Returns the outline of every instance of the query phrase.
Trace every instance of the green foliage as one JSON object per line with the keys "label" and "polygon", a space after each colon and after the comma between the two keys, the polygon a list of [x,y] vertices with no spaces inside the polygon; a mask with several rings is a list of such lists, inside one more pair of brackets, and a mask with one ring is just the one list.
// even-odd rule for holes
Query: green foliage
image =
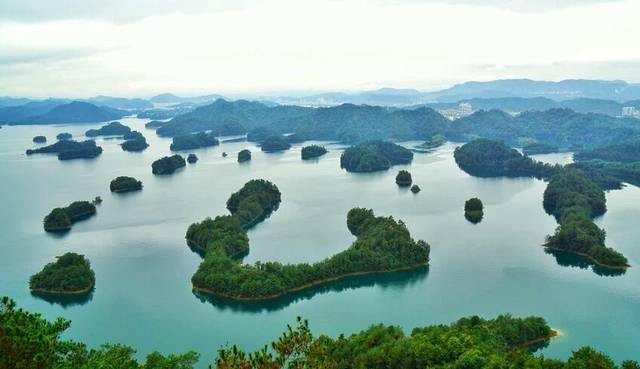
{"label": "green foliage", "polygon": [[109,136],[120,136],[128,134],[131,132],[131,129],[127,126],[124,125],[119,122],[112,122],[106,125],[105,125],[98,129],[91,129],[85,132],[86,137]]}
{"label": "green foliage", "polygon": [[595,160],[599,160],[611,162],[616,162],[631,163],[640,162],[640,140],[638,139],[629,141],[588,150],[581,151],[574,154],[574,159],[578,161]]}
{"label": "green foliage", "polygon": [[431,150],[443,145],[446,141],[446,137],[440,134],[437,134],[432,137],[416,147],[425,150]]}
{"label": "green foliage", "polygon": [[354,146],[350,147],[343,152],[340,159],[341,167],[350,172],[370,172],[390,169],[391,165],[402,164],[409,164],[413,159],[413,153],[409,150],[403,147],[390,142],[382,141],[370,141]]}
{"label": "green foliage", "polygon": [[460,168],[471,175],[482,177],[507,176],[528,176],[540,178],[548,177],[558,170],[559,166],[552,166],[535,161],[528,157],[521,154],[516,150],[509,147],[501,142],[484,139],[477,139],[462,146],[455,149],[454,154],[455,161]]}
{"label": "green foliage", "polygon": [[243,149],[238,153],[237,160],[240,163],[245,162],[251,160],[251,151],[247,149]]}
{"label": "green foliage", "polygon": [[70,252],[58,257],[56,261],[48,264],[39,272],[31,277],[29,283],[31,290],[53,293],[72,293],[77,292],[88,293],[95,283],[95,273],[91,270],[89,261],[82,255]]}
{"label": "green foliage", "polygon": [[191,164],[196,163],[198,161],[198,157],[194,153],[190,153],[187,158],[187,162]]}
{"label": "green foliage", "polygon": [[142,190],[142,182],[132,177],[120,176],[112,180],[110,184],[110,188],[111,192],[124,192]]}
{"label": "green foliage", "polygon": [[414,184],[411,188],[412,189],[410,189],[412,193],[416,194],[421,191],[421,189],[418,185]]}
{"label": "green foliage", "polygon": [[152,163],[152,173],[158,175],[165,175],[174,173],[178,168],[185,167],[186,163],[183,157],[177,154],[171,156],[167,156],[157,160]]}
{"label": "green foliage", "polygon": [[56,139],[59,141],[65,140],[69,140],[72,138],[72,134],[67,132],[63,132],[58,134],[57,133]]}
{"label": "green foliage", "polygon": [[278,208],[281,201],[281,194],[276,185],[266,180],[259,179],[255,179],[248,182],[238,191],[232,194],[227,201],[227,208],[231,213],[240,223],[245,228],[249,228],[267,217]]}
{"label": "green foliage", "polygon": [[410,186],[412,182],[412,178],[411,173],[405,170],[400,170],[396,176],[395,180],[396,184],[403,187]]}
{"label": "green foliage", "polygon": [[81,158],[92,158],[96,157],[102,153],[102,148],[96,145],[95,141],[91,140],[80,142],[69,140],[62,140],[50,145],[35,149],[30,149],[26,151],[27,156],[38,153],[54,153],[58,154],[58,160],[67,160]]}
{"label": "green foliage", "polygon": [[45,231],[61,231],[70,229],[73,223],[86,218],[96,213],[96,208],[94,204],[88,201],[77,201],[64,208],[54,208],[44,219],[44,227]]}
{"label": "green foliage", "polygon": [[276,132],[275,132],[271,129],[265,126],[261,126],[251,130],[247,133],[247,141],[261,143],[267,138],[276,135]]}
{"label": "green foliage", "polygon": [[15,302],[4,296],[0,301],[0,368],[23,369],[92,369],[96,368],[113,369],[191,369],[197,363],[199,356],[196,352],[189,352],[182,354],[164,356],[158,352],[154,352],[148,355],[145,363],[138,363],[133,357],[135,350],[129,347],[121,345],[104,345],[98,349],[88,349],[84,344],[71,341],[62,340],[61,336],[70,325],[70,321],[59,318],[53,322],[49,322],[40,315],[32,313],[16,308]]}
{"label": "green foliage", "polygon": [[261,150],[265,152],[273,152],[277,151],[288,150],[291,146],[284,136],[278,135],[274,135],[266,138],[262,141],[261,146]]}
{"label": "green foliage", "polygon": [[304,160],[319,157],[327,153],[327,151],[325,147],[317,145],[309,145],[311,146],[306,146],[301,149],[301,159]]}
{"label": "green foliage", "polygon": [[197,133],[180,136],[173,137],[172,143],[170,146],[170,150],[174,151],[195,149],[205,147],[210,147],[219,145],[219,142],[214,133],[210,132],[199,132]]}
{"label": "green foliage", "polygon": [[124,151],[138,152],[143,151],[149,146],[145,138],[140,132],[136,131],[132,131],[123,135],[124,140],[126,141],[122,143],[121,146]]}
{"label": "green foliage", "polygon": [[249,240],[245,231],[241,224],[234,216],[218,216],[214,219],[208,218],[199,223],[191,224],[187,231],[186,238],[189,244],[203,254],[210,252],[220,252],[232,258],[235,258],[246,255],[249,251]]}
{"label": "green foliage", "polygon": [[473,223],[477,223],[481,221],[484,215],[483,210],[483,205],[480,199],[476,198],[471,198],[465,202],[464,210],[466,219]]}

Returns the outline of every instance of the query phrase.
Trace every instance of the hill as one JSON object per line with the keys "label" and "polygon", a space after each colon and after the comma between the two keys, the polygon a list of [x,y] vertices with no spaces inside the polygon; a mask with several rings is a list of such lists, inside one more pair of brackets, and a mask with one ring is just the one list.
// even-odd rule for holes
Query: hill
{"label": "hill", "polygon": [[47,124],[70,123],[82,123],[99,122],[118,119],[122,118],[126,113],[115,109],[100,107],[86,102],[74,101],[70,103],[57,106],[45,113],[40,115],[32,116],[23,119],[18,122],[13,122],[13,124]]}

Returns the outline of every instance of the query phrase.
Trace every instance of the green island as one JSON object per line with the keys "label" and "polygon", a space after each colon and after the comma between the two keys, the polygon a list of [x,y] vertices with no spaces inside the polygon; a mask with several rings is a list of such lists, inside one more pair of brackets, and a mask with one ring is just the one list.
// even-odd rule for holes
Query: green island
{"label": "green island", "polygon": [[132,177],[124,176],[119,176],[110,182],[110,191],[118,193],[134,191],[142,190],[142,182]]}
{"label": "green island", "polygon": [[403,187],[407,187],[411,185],[412,183],[412,178],[411,173],[405,170],[400,170],[396,176],[395,181],[398,186]]}
{"label": "green island", "polygon": [[95,214],[96,214],[96,208],[94,203],[87,201],[76,201],[65,207],[54,208],[45,218],[43,222],[45,231],[49,232],[66,231],[71,229],[72,225],[76,222],[87,218]]}
{"label": "green island", "polygon": [[33,137],[32,142],[37,143],[45,143],[47,142],[47,138],[44,136],[41,135]]}
{"label": "green island", "polygon": [[239,151],[237,157],[237,162],[240,163],[248,161],[252,160],[251,159],[251,151],[247,149],[242,149],[244,150]]}
{"label": "green island", "polygon": [[433,150],[443,145],[446,141],[446,137],[440,134],[438,134],[425,141],[421,144],[416,146],[417,149],[420,150],[428,151]]}
{"label": "green island", "polygon": [[161,127],[167,123],[168,122],[164,121],[153,120],[145,124],[145,128],[152,129],[156,129]]}
{"label": "green island", "polygon": [[66,132],[62,132],[62,133],[57,134],[56,138],[58,141],[65,140],[69,140],[73,137],[71,133]]}
{"label": "green island", "polygon": [[[486,319],[476,316],[464,317],[449,325],[441,324],[414,328],[408,335],[400,327],[376,324],[357,333],[330,337],[325,335],[315,336],[306,320],[298,317],[294,325],[286,327],[282,335],[256,352],[245,352],[234,344],[220,347],[210,369],[323,368],[387,369],[391,368],[414,369],[430,368],[437,369],[518,368],[537,369],[640,369],[640,364],[628,359],[617,365],[609,356],[586,345],[573,351],[566,360],[550,359],[533,353],[535,348],[547,345],[558,333],[550,327],[545,319],[533,316],[518,318],[507,315],[500,315],[493,319]],[[1,368],[30,368],[51,369],[74,368],[179,369],[194,369],[201,355],[193,351],[164,355],[154,351],[148,354],[143,362],[139,362],[134,348],[120,344],[104,344],[97,348],[90,348],[84,343],[62,338],[72,322],[61,318],[50,321],[38,314],[17,307],[16,302],[5,296],[0,299],[0,359]]]}
{"label": "green island", "polygon": [[341,168],[345,169],[350,172],[371,172],[385,170],[389,169],[392,165],[403,164],[409,164],[413,159],[413,153],[409,150],[399,145],[390,142],[377,140],[379,141],[370,141],[347,148],[342,154],[340,160]]}
{"label": "green island", "polygon": [[483,204],[481,200],[477,198],[471,198],[465,202],[464,208],[465,214],[466,219],[473,223],[478,223],[482,220],[484,215],[483,210],[484,209]]}
{"label": "green island", "polygon": [[153,162],[152,165],[152,173],[156,175],[167,175],[172,174],[178,169],[187,165],[183,157],[177,154],[170,156],[166,156]]}
{"label": "green island", "polygon": [[110,136],[122,136],[132,131],[130,128],[116,121],[117,122],[112,122],[105,125],[98,129],[91,129],[86,131],[85,134],[87,137]]}
{"label": "green island", "polygon": [[[620,181],[625,181],[635,185],[640,185],[640,161],[631,163],[621,162],[613,162],[598,160],[591,160],[587,161],[581,161],[568,165],[571,167],[583,170],[585,173],[589,173],[592,180],[598,184],[606,190],[611,189],[618,189],[622,188]],[[595,178],[596,174],[599,177]]]}
{"label": "green island", "polygon": [[125,151],[136,152],[140,152],[145,150],[149,145],[147,142],[145,137],[140,132],[136,131],[131,131],[123,135],[124,142],[121,144],[121,148]]}
{"label": "green island", "polygon": [[526,145],[522,147],[523,154],[528,156],[532,155],[543,154],[555,153],[561,151],[557,146],[540,143],[531,143]]}
{"label": "green island", "polygon": [[559,224],[554,234],[546,238],[545,246],[552,249],[570,252],[588,257],[596,264],[610,268],[625,268],[629,267],[627,258],[615,250],[605,246],[605,231],[601,229],[592,221],[593,217],[606,213],[606,199],[603,190],[579,170],[571,169],[566,169],[552,177],[544,193],[544,200],[543,204],[547,212],[556,216]]}
{"label": "green island", "polygon": [[199,160],[196,154],[192,153],[190,153],[187,157],[187,162],[191,164],[193,164],[197,162]]}
{"label": "green island", "polygon": [[95,275],[88,260],[82,255],[70,252],[58,257],[55,262],[47,264],[41,271],[31,276],[29,282],[30,290],[34,292],[53,294],[85,294],[90,292],[93,288],[95,284]]}
{"label": "green island", "polygon": [[219,145],[219,141],[214,133],[210,132],[200,132],[196,133],[173,137],[172,142],[170,146],[170,150],[175,151],[197,149],[197,148],[210,147]]}
{"label": "green island", "polygon": [[413,184],[415,185],[411,186],[410,191],[415,194],[416,194],[421,191],[421,189],[417,184]]}
{"label": "green island", "polygon": [[249,180],[239,191],[232,194],[227,201],[226,206],[229,211],[241,224],[246,229],[247,229],[267,218],[273,211],[277,210],[281,201],[281,194],[277,186],[269,181],[260,179]]}
{"label": "green island", "polygon": [[101,147],[96,145],[95,141],[89,140],[79,142],[71,140],[62,140],[50,145],[34,149],[28,149],[25,154],[29,155],[43,153],[47,154],[52,153],[57,154],[59,160],[66,160],[86,158],[94,158],[100,155],[103,150]]}
{"label": "green island", "polygon": [[309,145],[311,146],[306,146],[301,149],[301,158],[302,160],[306,160],[319,157],[327,153],[327,151],[325,147],[317,145]]}
{"label": "green island", "polygon": [[267,153],[287,150],[291,148],[291,145],[284,136],[278,135],[274,135],[266,138],[261,142],[261,150]]}

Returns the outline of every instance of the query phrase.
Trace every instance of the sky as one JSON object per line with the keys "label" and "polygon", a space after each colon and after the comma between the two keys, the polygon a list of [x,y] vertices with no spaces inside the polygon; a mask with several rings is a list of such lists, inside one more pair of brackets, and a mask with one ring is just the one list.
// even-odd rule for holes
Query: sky
{"label": "sky", "polygon": [[469,80],[481,81],[505,78],[528,78],[541,80],[584,79],[618,79],[640,83],[640,0],[630,0],[335,0],[133,0],[119,1],[97,0],[0,0],[0,96],[50,97],[85,97],[99,95],[147,97],[166,91],[188,96],[208,93],[239,94],[342,90],[346,91],[365,90],[387,87],[436,90]]}

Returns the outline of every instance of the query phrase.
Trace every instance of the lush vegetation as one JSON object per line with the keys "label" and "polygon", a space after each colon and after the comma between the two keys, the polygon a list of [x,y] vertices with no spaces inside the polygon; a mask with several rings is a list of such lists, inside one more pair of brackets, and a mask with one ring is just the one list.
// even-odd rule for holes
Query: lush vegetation
{"label": "lush vegetation", "polygon": [[414,184],[410,189],[412,193],[416,194],[421,191],[421,188],[416,184]]}
{"label": "lush vegetation", "polygon": [[95,284],[95,275],[88,260],[83,256],[75,253],[70,252],[56,258],[55,262],[47,264],[41,271],[31,276],[29,283],[30,289],[33,291],[49,293],[74,294],[89,293]]}
{"label": "lush vegetation", "polygon": [[273,135],[275,136],[270,136],[264,139],[261,144],[261,150],[265,152],[273,152],[287,150],[291,148],[291,144],[287,141],[285,137],[281,135]]}
{"label": "lush vegetation", "polygon": [[242,264],[217,248],[208,253],[192,278],[192,282],[196,290],[237,299],[264,299],[273,298],[312,286],[352,275],[390,271],[423,266],[428,263],[429,245],[422,241],[414,241],[403,222],[395,220],[391,217],[375,217],[372,210],[356,208],[349,212],[347,222],[348,227],[357,238],[350,248],[320,262],[313,264],[289,264],[285,265],[275,262],[259,262],[252,266]]}
{"label": "lush vegetation", "polygon": [[112,122],[105,125],[98,129],[91,129],[86,131],[85,134],[87,137],[108,136],[122,136],[131,132],[131,129],[127,126],[124,125],[119,122]]}
{"label": "lush vegetation", "polygon": [[227,208],[230,212],[241,224],[245,228],[249,228],[268,217],[271,213],[277,209],[281,201],[281,194],[276,185],[266,180],[259,179],[255,179],[248,182],[238,191],[231,195],[226,204]]}
{"label": "lush vegetation", "polygon": [[523,153],[528,156],[530,155],[554,153],[559,151],[559,147],[542,143],[531,143],[523,146]]}
{"label": "lush vegetation", "polygon": [[251,151],[247,149],[244,149],[238,152],[237,161],[240,163],[245,162],[251,160]]}
{"label": "lush vegetation", "polygon": [[598,160],[592,160],[588,161],[582,161],[571,164],[570,167],[582,169],[590,178],[590,179],[598,184],[604,189],[618,189],[622,187],[620,181],[625,181],[636,185],[640,185],[640,162],[627,163],[621,162],[609,162]]}
{"label": "lush vegetation", "polygon": [[63,208],[55,208],[45,217],[43,222],[45,231],[51,232],[54,231],[63,231],[71,229],[73,223],[91,216],[96,213],[96,209],[95,204],[88,201],[77,201],[72,203],[68,206]]}
{"label": "lush vegetation", "polygon": [[435,135],[421,144],[416,147],[423,150],[432,150],[443,145],[446,141],[446,139],[443,135],[437,134],[439,135]]}
{"label": "lush vegetation", "polygon": [[311,146],[306,146],[301,149],[301,159],[304,160],[315,158],[319,157],[327,153],[327,151],[325,147],[317,145],[309,145]]}
{"label": "lush vegetation", "polygon": [[191,153],[187,156],[187,162],[191,164],[196,163],[198,160],[197,154]]}
{"label": "lush vegetation", "polygon": [[96,349],[89,349],[85,344],[69,340],[65,340],[61,337],[70,326],[70,321],[59,318],[52,322],[46,320],[40,315],[17,308],[15,302],[4,296],[0,301],[0,368],[13,369],[85,369],[94,368],[127,369],[192,369],[198,360],[198,354],[191,352],[179,355],[172,355],[164,356],[157,352],[150,353],[146,358],[146,362],[141,364],[134,358],[135,350],[130,347],[118,344],[106,344]]}
{"label": "lush vegetation", "polygon": [[110,190],[117,193],[124,192],[137,191],[142,189],[142,182],[132,177],[124,176],[120,176],[111,181],[110,186]]}
{"label": "lush vegetation", "polygon": [[121,144],[121,148],[125,151],[136,152],[140,152],[145,150],[149,145],[144,137],[140,137],[142,138],[130,139],[129,139],[125,141]]}
{"label": "lush vegetation", "polygon": [[[154,129],[161,127],[167,123],[166,121],[162,121],[154,120],[145,124],[145,128]],[[141,118],[140,116],[137,117]]]}
{"label": "lush vegetation", "polygon": [[413,153],[409,150],[403,147],[390,142],[382,141],[370,141],[354,146],[350,147],[343,152],[340,159],[341,167],[351,172],[371,172],[389,169],[392,165],[401,164],[409,164],[413,159]]}
{"label": "lush vegetation", "polygon": [[80,142],[69,140],[62,140],[50,145],[39,148],[26,150],[26,154],[30,155],[38,153],[53,153],[57,154],[59,160],[66,160],[82,158],[94,158],[98,156],[103,152],[102,148],[96,145],[95,141],[89,140]]}
{"label": "lush vegetation", "polygon": [[560,224],[553,235],[547,237],[546,246],[552,248],[576,253],[590,257],[593,261],[603,266],[624,268],[628,266],[628,260],[620,253],[605,246],[605,232],[592,222],[592,218],[606,213],[606,198],[601,188],[584,175],[582,171],[574,169],[565,169],[551,179],[544,193],[544,207],[550,213],[555,215]]}
{"label": "lush vegetation", "polygon": [[35,136],[32,141],[35,143],[45,143],[47,142],[47,138],[45,136],[41,136],[41,135],[39,136]]}
{"label": "lush vegetation", "polygon": [[455,149],[454,156],[456,162],[461,169],[472,175],[482,177],[505,176],[528,176],[540,178],[544,178],[549,176],[559,169],[559,167],[541,163],[521,154],[516,150],[501,142],[484,139],[477,139]]}
{"label": "lush vegetation", "polygon": [[158,175],[166,175],[174,173],[178,169],[185,166],[186,163],[183,157],[177,154],[170,156],[166,156],[153,162],[152,165],[152,173]]}
{"label": "lush vegetation", "polygon": [[616,144],[615,144],[588,150],[581,151],[574,154],[574,159],[579,161],[592,160],[599,160],[611,162],[618,162],[629,163],[640,162],[640,140],[634,140]]}
{"label": "lush vegetation", "polygon": [[400,170],[396,176],[395,181],[398,186],[407,187],[405,186],[410,186],[412,183],[412,178],[411,173],[405,170]]}
{"label": "lush vegetation", "polygon": [[480,222],[482,219],[484,214],[483,211],[484,208],[481,200],[477,198],[471,198],[465,202],[464,210],[466,219],[474,223]]}
{"label": "lush vegetation", "polygon": [[197,133],[173,137],[172,143],[169,148],[173,151],[186,150],[196,149],[198,148],[216,146],[220,144],[214,133],[210,132],[199,132]]}
{"label": "lush vegetation", "polygon": [[200,253],[204,255],[210,252],[216,252],[224,254],[231,258],[237,258],[246,255],[249,251],[249,240],[245,230],[237,217],[227,215],[225,216],[219,216],[214,219],[208,218],[199,223],[191,224],[187,231],[186,238],[189,245],[194,248]]}
{"label": "lush vegetation", "polygon": [[63,133],[59,133],[56,137],[56,139],[60,141],[61,140],[69,140],[73,138],[72,134],[67,132],[61,132]]}

